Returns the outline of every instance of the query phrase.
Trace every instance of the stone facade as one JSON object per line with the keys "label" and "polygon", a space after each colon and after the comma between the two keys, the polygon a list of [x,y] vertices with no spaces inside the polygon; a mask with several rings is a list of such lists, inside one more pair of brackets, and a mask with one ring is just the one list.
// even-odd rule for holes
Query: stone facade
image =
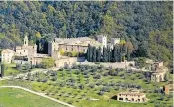
{"label": "stone facade", "polygon": [[101,44],[102,43],[103,46],[107,47],[107,36],[102,35],[98,35],[97,38],[97,42],[98,40]]}
{"label": "stone facade", "polygon": [[13,59],[13,57],[15,53],[14,51],[9,49],[6,49],[1,52],[2,55],[1,60],[3,63],[11,63]]}
{"label": "stone facade", "polygon": [[151,75],[151,80],[157,82],[165,81],[165,76],[166,72],[153,72]]}
{"label": "stone facade", "polygon": [[163,86],[163,90],[165,93],[165,94],[169,95],[171,92],[173,95],[174,91],[174,85],[172,84],[165,84],[167,85]]}
{"label": "stone facade", "polygon": [[127,69],[125,68],[129,69],[131,64],[133,66],[136,64],[134,63],[136,62],[132,61],[127,62],[125,59],[125,62],[113,62],[115,63],[107,62],[101,62],[98,64],[97,64],[93,62],[78,62],[77,64],[85,65],[96,66],[100,66],[101,65],[108,68],[111,67],[114,69],[119,68]]}
{"label": "stone facade", "polygon": [[120,42],[120,38],[111,38],[111,44],[114,45],[121,43]]}
{"label": "stone facade", "polygon": [[117,94],[117,100],[119,101],[128,102],[141,103],[146,102],[147,101],[146,96],[146,94],[137,92],[121,92]]}
{"label": "stone facade", "polygon": [[[13,62],[22,64],[29,63],[32,65],[34,65],[39,64],[42,60],[42,58],[47,57],[49,56],[46,54],[41,54],[37,53],[37,47],[36,43],[34,46],[28,44],[28,37],[26,36],[25,35],[24,42],[23,46],[16,46],[15,50],[14,51],[12,50],[7,49],[2,51],[2,62],[8,63],[12,63]],[[17,57],[26,57],[26,60],[18,59],[14,59]]]}
{"label": "stone facade", "polygon": [[151,66],[151,70],[152,74],[151,75],[151,80],[157,82],[165,81],[166,72],[168,71],[168,68],[163,65],[163,62],[154,62]]}
{"label": "stone facade", "polygon": [[61,57],[61,58],[56,60],[55,62],[55,66],[58,68],[66,67],[70,67],[75,63],[78,61],[77,57]]}
{"label": "stone facade", "polygon": [[88,48],[88,46],[89,44],[93,46],[99,47],[100,45],[102,48],[102,44],[99,42],[93,39],[86,37],[80,37],[78,38],[56,38],[52,41],[48,43],[48,53],[51,57],[53,55],[51,54],[55,51],[58,51],[63,50],[69,52],[75,51],[76,52],[81,52],[86,53]]}

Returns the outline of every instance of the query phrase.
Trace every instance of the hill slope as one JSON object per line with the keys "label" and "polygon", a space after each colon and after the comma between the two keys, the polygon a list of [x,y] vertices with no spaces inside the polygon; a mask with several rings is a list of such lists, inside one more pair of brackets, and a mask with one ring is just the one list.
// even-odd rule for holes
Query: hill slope
{"label": "hill slope", "polygon": [[[120,37],[132,42],[134,49],[133,56],[149,56],[156,59],[156,53],[158,48],[154,41],[155,38],[149,36],[157,35],[153,32],[159,31],[161,33],[158,33],[161,38],[163,38],[158,46],[164,50],[158,52],[164,57],[157,57],[161,59],[159,60],[172,61],[172,30],[173,32],[172,26],[173,8],[172,6],[173,2],[171,1],[166,2],[162,1],[151,1],[135,2],[131,1],[127,2],[109,2],[105,1],[101,2],[69,2],[65,1],[59,2],[41,2],[33,1],[35,2],[25,1],[20,2],[0,2],[0,40],[0,48],[4,48],[13,47],[16,45],[20,45],[25,34],[29,35],[31,43],[34,43],[38,38],[43,37],[48,37],[53,38],[53,33],[58,37],[74,37],[89,36],[94,37],[95,35],[103,33],[108,35],[108,37]],[[46,35],[50,33],[50,35]]]}

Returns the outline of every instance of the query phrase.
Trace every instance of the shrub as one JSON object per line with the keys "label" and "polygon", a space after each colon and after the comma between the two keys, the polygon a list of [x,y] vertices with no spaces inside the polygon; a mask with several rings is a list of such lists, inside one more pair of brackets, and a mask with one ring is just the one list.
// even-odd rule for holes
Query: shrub
{"label": "shrub", "polygon": [[16,68],[17,70],[21,70],[22,67],[21,64],[16,64]]}
{"label": "shrub", "polygon": [[76,75],[80,74],[80,71],[78,70],[77,69],[75,73]]}
{"label": "shrub", "polygon": [[88,74],[88,71],[84,71],[83,74],[86,75]]}
{"label": "shrub", "polygon": [[64,69],[62,66],[59,70],[59,71],[63,71]]}
{"label": "shrub", "polygon": [[89,78],[89,75],[84,75],[84,78]]}
{"label": "shrub", "polygon": [[42,62],[40,63],[42,64],[44,68],[49,68],[54,66],[54,59],[51,57],[47,57],[49,58],[43,58]]}
{"label": "shrub", "polygon": [[104,76],[108,76],[109,74],[110,73],[106,72],[102,75]]}
{"label": "shrub", "polygon": [[97,82],[96,84],[97,86],[101,85],[101,82]]}
{"label": "shrub", "polygon": [[90,88],[94,88],[96,86],[94,84],[90,84],[89,86]]}
{"label": "shrub", "polygon": [[77,69],[79,67],[75,64],[77,63],[73,63],[72,65],[72,69]]}
{"label": "shrub", "polygon": [[43,79],[42,81],[43,83],[47,82],[47,79]]}
{"label": "shrub", "polygon": [[52,81],[56,81],[57,79],[57,77],[52,77],[51,79]]}
{"label": "shrub", "polygon": [[66,103],[71,104],[73,103],[73,100],[71,100]]}
{"label": "shrub", "polygon": [[104,93],[105,92],[101,91],[97,94],[100,95],[102,96]]}
{"label": "shrub", "polygon": [[96,79],[100,79],[101,77],[101,75],[99,74],[96,75],[92,78]]}
{"label": "shrub", "polygon": [[37,80],[37,82],[41,82],[42,81],[39,77]]}
{"label": "shrub", "polygon": [[84,85],[82,84],[80,84],[79,87],[81,90],[84,89]]}

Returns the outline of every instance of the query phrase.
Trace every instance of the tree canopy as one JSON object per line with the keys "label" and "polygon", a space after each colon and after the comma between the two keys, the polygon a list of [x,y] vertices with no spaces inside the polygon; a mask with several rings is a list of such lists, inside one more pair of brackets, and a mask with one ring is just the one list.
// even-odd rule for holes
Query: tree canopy
{"label": "tree canopy", "polygon": [[127,41],[131,42],[134,48],[133,55],[139,57],[147,57],[156,58],[156,50],[158,49],[156,45],[153,41],[157,33],[160,32],[160,45],[158,45],[162,51],[158,54],[161,54],[162,59],[166,61],[171,61],[172,57],[171,48],[172,47],[171,42],[173,39],[172,33],[173,31],[172,25],[173,21],[173,1],[123,1],[119,2],[115,1],[58,1],[22,1],[16,2],[4,1],[0,3],[1,10],[0,11],[0,48],[12,48],[17,45],[21,45],[25,33],[28,33],[29,39],[31,43],[35,43],[37,39],[44,37],[48,40],[55,37],[65,37],[67,38],[88,36],[93,37],[99,34],[104,34],[108,35],[108,38],[115,37],[120,37]]}

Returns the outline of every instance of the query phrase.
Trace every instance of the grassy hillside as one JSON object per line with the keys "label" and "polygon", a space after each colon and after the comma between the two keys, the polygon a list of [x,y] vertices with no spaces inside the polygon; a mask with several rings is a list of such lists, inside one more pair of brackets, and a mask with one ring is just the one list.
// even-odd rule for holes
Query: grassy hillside
{"label": "grassy hillside", "polygon": [[7,88],[0,88],[0,106],[5,107],[66,107],[62,105],[47,99],[36,95],[30,93],[19,89]]}

